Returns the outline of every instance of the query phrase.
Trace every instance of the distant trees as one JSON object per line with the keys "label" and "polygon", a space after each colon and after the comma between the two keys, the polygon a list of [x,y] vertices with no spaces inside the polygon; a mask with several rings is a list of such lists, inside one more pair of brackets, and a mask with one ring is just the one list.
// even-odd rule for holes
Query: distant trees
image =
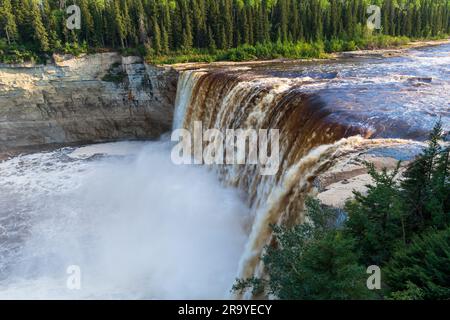
{"label": "distant trees", "polygon": [[16,21],[13,12],[13,8],[10,0],[4,0],[0,2],[0,29],[6,37],[9,44],[17,39],[18,39],[18,31]]}
{"label": "distant trees", "polygon": [[69,30],[64,27],[65,12],[59,0],[0,0],[0,38],[4,38],[9,43],[25,44],[41,51],[57,51],[66,43],[86,44],[91,47],[128,48],[144,47],[151,48],[152,52],[157,55],[180,50],[188,51],[193,48],[214,50],[234,48],[241,45],[253,45],[266,43],[307,42],[337,39],[354,40],[365,35],[367,15],[366,8],[371,4],[379,4],[382,9],[382,30],[376,31],[386,35],[416,37],[431,37],[450,33],[450,3],[446,0],[272,0],[80,0],[65,0],[66,6],[76,3],[81,9],[82,21],[80,30]]}

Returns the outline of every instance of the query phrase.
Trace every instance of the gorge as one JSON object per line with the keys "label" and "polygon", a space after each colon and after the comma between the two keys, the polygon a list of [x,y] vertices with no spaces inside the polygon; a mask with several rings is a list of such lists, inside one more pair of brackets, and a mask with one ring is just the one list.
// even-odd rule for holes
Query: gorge
{"label": "gorge", "polygon": [[[398,160],[408,161],[414,158],[437,119],[441,118],[446,131],[450,130],[450,44],[413,50],[394,57],[354,57],[333,61],[279,61],[260,63],[189,65],[166,67],[151,67],[133,58],[123,58],[115,54],[100,54],[77,60],[63,60],[54,66],[25,68],[0,67],[0,152],[8,159],[0,163],[0,220],[0,296],[5,297],[62,297],[213,298],[227,297],[234,278],[260,275],[263,271],[259,258],[264,246],[272,241],[270,224],[291,224],[303,221],[303,202],[307,195],[315,194],[326,204],[340,208],[353,188],[363,189],[368,180],[360,160],[373,161],[380,167],[393,167]],[[172,129],[191,129],[198,120],[206,128],[229,129],[280,129],[280,170],[273,176],[260,176],[258,165],[213,166],[212,170],[194,166],[174,166],[170,160],[170,143],[164,134],[158,141],[144,142],[135,141],[74,147],[99,142],[154,139]],[[80,264],[86,286],[79,292],[68,292],[65,286],[65,267]],[[122,82],[102,81],[111,72],[122,77]],[[41,151],[57,144],[67,147],[47,152]],[[23,150],[37,152],[12,157]]]}

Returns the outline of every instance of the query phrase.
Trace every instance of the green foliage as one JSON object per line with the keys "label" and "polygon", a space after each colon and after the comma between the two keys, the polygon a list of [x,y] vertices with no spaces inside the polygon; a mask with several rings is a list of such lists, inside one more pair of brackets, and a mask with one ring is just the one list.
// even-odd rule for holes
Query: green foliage
{"label": "green foliage", "polygon": [[372,264],[379,265],[390,258],[393,249],[399,239],[405,239],[404,220],[403,214],[400,209],[399,194],[399,190],[396,180],[400,164],[396,168],[391,174],[385,168],[379,174],[373,164],[367,163],[368,171],[375,183],[367,186],[368,190],[366,194],[358,192],[354,192],[355,199],[347,203],[345,209],[349,214],[349,218],[347,222],[347,231],[349,235],[355,239],[362,253],[361,257],[362,261]]}
{"label": "green foliage", "polygon": [[61,52],[65,54],[70,54],[76,56],[78,56],[84,53],[87,53],[88,51],[87,43],[85,41],[81,46],[77,44],[79,43],[74,42],[76,43],[65,43],[64,48],[63,48],[58,52]]}
{"label": "green foliage", "polygon": [[372,296],[365,286],[365,269],[359,264],[354,241],[343,236],[342,232],[335,228],[338,216],[338,211],[321,206],[317,200],[307,199],[307,213],[305,222],[290,229],[273,226],[276,245],[267,247],[266,252],[262,259],[264,263],[269,280],[251,278],[245,281],[238,280],[233,288],[236,292],[251,288],[254,294],[258,294],[264,291],[281,299],[306,299],[313,300],[336,299],[362,299]]}
{"label": "green foliage", "polygon": [[402,291],[393,292],[391,295],[390,299],[393,300],[400,300],[404,301],[409,300],[423,300],[425,296],[424,290],[420,288],[413,283],[409,281],[406,284],[406,289]]}
{"label": "green foliage", "polygon": [[39,58],[33,51],[26,47],[22,45],[13,44],[9,45],[8,44],[6,39],[0,39],[0,63],[14,64],[18,64],[26,62],[40,62]]}
{"label": "green foliage", "polygon": [[382,6],[382,31],[371,32],[366,26],[367,15],[365,9],[370,3],[365,0],[339,1],[331,0],[126,0],[65,1],[66,5],[77,3],[81,11],[81,30],[68,30],[65,25],[67,14],[58,1],[48,0],[0,0],[0,38],[4,38],[9,45],[17,43],[31,49],[35,55],[64,51],[66,43],[80,46],[85,42],[90,49],[96,48],[124,49],[148,47],[143,55],[150,61],[213,61],[221,59],[237,61],[283,57],[290,58],[318,58],[327,53],[367,48],[383,48],[405,44],[412,38],[441,38],[450,33],[450,3],[446,0],[421,0],[404,2],[409,10],[403,10],[391,0],[380,0],[376,3]]}
{"label": "green foliage", "polygon": [[113,64],[106,74],[102,77],[102,81],[111,82],[118,84],[122,83],[126,76],[126,73],[122,70],[122,66],[119,64]]}
{"label": "green foliage", "polygon": [[387,281],[393,291],[392,298],[397,299],[450,299],[450,227],[441,231],[431,230],[419,236],[416,236],[410,244],[397,250],[388,265],[386,273]]}
{"label": "green foliage", "polygon": [[439,228],[443,228],[450,224],[450,199],[449,162],[449,148],[443,149],[439,142],[443,139],[442,124],[440,120],[430,134],[429,144],[420,157],[410,165],[404,175],[405,179],[402,183],[404,209],[410,213],[409,219],[409,223],[413,232],[420,232],[429,227],[433,226]]}
{"label": "green foliage", "polygon": [[4,31],[0,36],[4,36],[7,40],[8,44],[10,44],[15,41],[18,37],[18,31],[17,26],[13,12],[13,8],[10,0],[2,0],[0,3],[0,30]]}
{"label": "green foliage", "polygon": [[441,229],[446,228],[450,223],[450,212],[449,201],[450,193],[449,170],[449,149],[443,149],[440,143],[443,138],[442,125],[440,120],[434,128],[430,136],[428,146],[418,158],[409,165],[403,174],[401,185],[397,183],[398,168],[391,173],[384,170],[378,174],[373,165],[368,164],[369,172],[375,183],[369,186],[366,194],[355,192],[355,199],[347,203],[346,210],[349,214],[349,219],[347,223],[347,232],[356,239],[358,246],[362,251],[362,261],[380,265],[389,260],[396,246],[408,243],[415,234],[422,232],[431,227]]}
{"label": "green foliage", "polygon": [[[336,209],[325,208],[316,200],[309,199],[306,203],[307,213],[305,223],[289,228],[274,226],[275,245],[267,247],[262,259],[266,273],[264,278],[239,279],[232,289],[239,292],[250,289],[255,295],[272,294],[281,299],[361,299],[384,298],[398,300],[450,299],[450,254],[449,183],[449,149],[442,146],[443,135],[441,122],[438,122],[430,135],[429,146],[407,167],[401,178],[399,166],[390,173],[385,169],[377,171],[373,164],[366,163],[370,175],[373,181],[365,194],[354,192],[355,198],[347,203],[345,208],[347,215],[344,224],[340,226]],[[375,264],[382,268],[383,290],[375,293],[365,288],[367,276],[364,271],[368,266]]]}

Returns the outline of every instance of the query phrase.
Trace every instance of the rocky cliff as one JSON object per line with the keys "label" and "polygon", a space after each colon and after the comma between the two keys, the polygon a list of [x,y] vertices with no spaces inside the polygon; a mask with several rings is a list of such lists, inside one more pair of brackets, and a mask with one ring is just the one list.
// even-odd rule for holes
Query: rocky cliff
{"label": "rocky cliff", "polygon": [[156,138],[171,127],[178,75],[176,71],[170,68],[149,66],[136,57],[123,57],[116,53],[103,53],[76,58],[57,56],[53,64],[45,66],[0,66],[0,154],[10,152],[42,148],[48,146],[99,142],[126,139],[143,139]]}

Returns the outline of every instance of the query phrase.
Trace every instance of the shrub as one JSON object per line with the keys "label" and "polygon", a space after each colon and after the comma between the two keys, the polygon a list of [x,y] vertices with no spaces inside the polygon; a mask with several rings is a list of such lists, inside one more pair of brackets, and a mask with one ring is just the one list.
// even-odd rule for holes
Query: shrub
{"label": "shrub", "polygon": [[440,231],[432,230],[420,236],[416,236],[411,244],[402,247],[397,250],[388,265],[386,273],[386,277],[389,285],[394,292],[391,296],[395,299],[450,299],[450,228]]}
{"label": "shrub", "polygon": [[260,294],[264,291],[281,299],[304,299],[315,300],[338,299],[357,299],[370,298],[372,295],[366,287],[365,274],[364,268],[358,264],[358,256],[354,241],[350,238],[346,238],[336,227],[339,213],[335,210],[323,207],[317,200],[307,199],[307,217],[305,223],[291,228],[273,227],[276,240],[276,246],[270,246],[266,248],[266,252],[262,259],[269,278],[268,280],[253,278],[245,280],[237,280],[232,290],[240,292],[251,288],[254,294]]}

